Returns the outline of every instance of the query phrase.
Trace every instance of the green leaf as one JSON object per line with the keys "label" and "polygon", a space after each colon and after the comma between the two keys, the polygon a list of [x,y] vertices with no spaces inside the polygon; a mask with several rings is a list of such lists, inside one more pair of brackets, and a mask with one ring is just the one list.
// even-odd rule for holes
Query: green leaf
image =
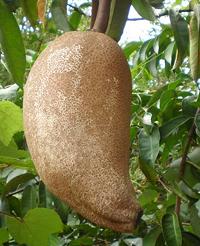
{"label": "green leaf", "polygon": [[183,241],[183,246],[196,246],[200,245],[200,238],[193,234],[189,232],[184,232],[182,233]]}
{"label": "green leaf", "polygon": [[59,215],[64,223],[67,223],[67,217],[69,213],[69,209],[70,210],[68,206],[63,202],[55,196],[52,194],[51,193],[51,198],[54,204],[54,208],[55,210]]}
{"label": "green leaf", "polygon": [[155,227],[155,228],[148,232],[145,236],[143,240],[143,246],[155,246],[156,244],[156,242],[161,232],[161,231],[160,227]]}
{"label": "green leaf", "polygon": [[1,156],[0,154],[0,164],[5,164],[12,165],[14,167],[27,170],[33,173],[34,174],[36,174],[36,171],[33,163],[31,159],[30,158],[26,158],[22,159],[6,156]]}
{"label": "green leaf", "polygon": [[167,47],[165,51],[165,56],[164,54],[165,58],[165,60],[169,63],[170,67],[172,64],[174,52],[174,48],[175,44],[174,42],[171,42]]}
{"label": "green leaf", "polygon": [[194,192],[196,191],[192,189],[188,186],[187,185],[185,182],[181,181],[179,183],[179,187],[182,193],[188,197],[191,198],[198,199],[200,198],[200,194],[198,192]]}
{"label": "green leaf", "polygon": [[191,224],[194,232],[198,237],[200,234],[200,226],[199,228],[200,220],[200,200],[199,200],[195,203],[194,203],[190,210],[190,214]]}
{"label": "green leaf", "polygon": [[20,107],[19,107],[13,103],[8,101],[0,101],[0,123],[1,121],[0,128],[0,142],[1,140],[3,144],[7,146],[10,142],[14,134],[20,131],[23,131],[22,115],[22,111]]}
{"label": "green leaf", "polygon": [[153,46],[153,49],[156,54],[159,54],[159,48],[160,40],[158,36],[157,38],[155,38]]}
{"label": "green leaf", "polygon": [[78,27],[80,23],[82,15],[81,13],[77,11],[72,11],[74,12],[70,15],[69,22],[70,24],[73,29],[73,30],[77,30]]}
{"label": "green leaf", "polygon": [[83,235],[87,234],[87,236],[94,237],[98,234],[98,232],[99,228],[97,227],[91,226],[93,225],[85,224],[80,224],[74,227],[75,228],[79,231],[79,233]]}
{"label": "green leaf", "polygon": [[46,188],[43,182],[41,181],[40,180],[39,187],[39,207],[47,207],[47,197],[46,192],[47,194]]}
{"label": "green leaf", "polygon": [[20,0],[21,5],[23,9],[24,13],[28,19],[30,23],[33,27],[36,25],[38,17],[37,10],[37,0],[28,0],[30,1],[24,0]]}
{"label": "green leaf", "polygon": [[127,59],[128,59],[131,54],[135,51],[139,49],[138,48],[141,46],[141,42],[132,41],[134,42],[130,42],[127,44],[126,45],[123,49],[123,51]]}
{"label": "green leaf", "polygon": [[173,69],[175,69],[179,67],[182,63],[187,53],[189,42],[189,36],[188,25],[184,18],[177,12],[171,9],[169,12],[170,20],[176,44],[178,50],[176,56],[175,65],[174,63]]}
{"label": "green leaf", "polygon": [[48,246],[64,246],[63,242],[59,237],[54,235],[50,235],[49,239],[49,243]]}
{"label": "green leaf", "polygon": [[20,7],[19,2],[18,0],[4,0],[4,3],[5,1],[8,7],[11,12],[16,12],[17,8],[19,8]]}
{"label": "green leaf", "polygon": [[62,222],[56,212],[50,209],[44,208],[37,208],[33,209],[28,211],[28,212],[22,220],[16,219],[18,218],[7,217],[7,223],[8,229],[11,235],[13,236],[17,243],[21,244],[25,244],[28,246],[39,246],[37,245],[45,246],[49,246],[48,242],[49,240],[50,235],[54,233],[58,233],[63,231],[63,226]]}
{"label": "green leaf", "polygon": [[149,204],[150,203],[154,202],[158,197],[158,192],[155,190],[149,189],[145,189],[141,195],[140,195],[138,199],[139,199],[140,205],[143,207]]}
{"label": "green leaf", "polygon": [[148,103],[148,107],[150,107],[159,100],[163,92],[167,89],[167,85],[160,87],[151,97],[151,98]]}
{"label": "green leaf", "polygon": [[18,149],[18,147],[13,139],[12,139],[8,146],[5,146],[1,141],[0,144],[0,156],[4,155],[5,156],[14,157],[19,159],[21,158],[25,158],[30,157],[29,152],[24,150]]}
{"label": "green leaf", "polygon": [[196,128],[197,131],[200,132],[200,115],[199,112],[196,116],[194,121]]}
{"label": "green leaf", "polygon": [[143,129],[140,132],[138,137],[139,139],[139,153],[140,159],[144,160],[145,162],[150,164],[154,164],[159,152],[159,148],[160,136],[159,129],[156,127],[155,126],[150,134],[148,133]]}
{"label": "green leaf", "polygon": [[200,77],[200,4],[196,4],[194,8],[194,13],[190,21],[190,62],[191,73],[194,80],[197,81]]}
{"label": "green leaf", "polygon": [[161,232],[156,241],[156,242],[155,246],[166,246],[166,244],[162,233]]}
{"label": "green leaf", "polygon": [[160,9],[164,7],[164,3],[163,5],[164,0],[149,0],[149,2],[151,5],[152,6],[155,8],[156,8]]}
{"label": "green leaf", "polygon": [[196,184],[200,183],[200,174],[199,170],[192,166],[193,165],[187,164],[185,168],[184,177],[183,175],[183,180],[192,190],[193,188]]}
{"label": "green leaf", "polygon": [[8,146],[3,145],[2,141],[1,143],[0,141],[0,164],[4,164],[11,165],[14,167],[27,170],[35,174],[36,173],[35,168],[31,159],[30,156],[29,152],[24,150],[19,150],[16,144],[12,139],[10,143]]}
{"label": "green leaf", "polygon": [[[188,162],[186,163],[190,164],[199,169],[200,167],[200,147],[196,147],[198,148],[194,148],[194,150],[190,153],[188,155]],[[171,167],[178,168],[179,168],[181,161],[182,158],[179,158],[175,160],[171,163]]]}
{"label": "green leaf", "polygon": [[140,50],[140,59],[142,62],[146,62],[147,60],[148,55],[147,55],[149,50],[153,47],[154,41],[155,40],[151,39],[149,40],[144,42],[141,47]]}
{"label": "green leaf", "polygon": [[8,241],[9,239],[9,234],[6,228],[0,228],[0,246],[4,245],[2,244]]}
{"label": "green leaf", "polygon": [[194,96],[189,96],[185,98],[184,98],[182,102],[182,104],[183,114],[192,116],[193,117],[194,117],[197,110],[197,109],[194,105],[196,102],[196,97]]}
{"label": "green leaf", "polygon": [[160,126],[160,130],[161,138],[164,139],[171,135],[173,132],[177,130],[177,128],[178,128],[192,118],[191,116],[179,115],[181,116],[178,116],[172,119],[165,124],[161,127]]}
{"label": "green leaf", "polygon": [[61,30],[65,32],[67,32],[71,30],[71,28],[67,19],[67,15],[66,8],[67,0],[53,0],[51,7],[51,11],[52,15],[57,27]]}
{"label": "green leaf", "polygon": [[138,160],[139,164],[139,166],[141,170],[145,176],[148,180],[150,182],[154,184],[155,184],[156,180],[157,182],[158,176],[152,165],[139,158]]}
{"label": "green leaf", "polygon": [[3,194],[4,196],[10,192],[14,191],[15,190],[21,185],[33,179],[34,179],[35,176],[33,174],[29,173],[26,173],[19,175],[10,180],[5,186],[4,189]]}
{"label": "green leaf", "polygon": [[131,0],[122,0],[124,1],[118,0],[113,0],[112,2],[111,0],[110,15],[109,20],[106,32],[107,35],[114,39],[114,40],[119,41],[120,38],[123,32],[124,27],[126,23],[129,11],[131,4]]}
{"label": "green leaf", "polygon": [[148,0],[134,0],[132,3],[133,6],[138,13],[139,15],[148,20],[153,21],[157,18],[156,17],[153,10],[151,5],[150,4]]}
{"label": "green leaf", "polygon": [[24,77],[26,62],[25,51],[21,33],[15,18],[6,5],[3,0],[0,0],[0,41],[3,52],[10,72],[15,82],[21,86],[23,86],[22,85],[24,81]]}
{"label": "green leaf", "polygon": [[37,207],[37,194],[36,190],[34,186],[30,186],[30,185],[26,187],[23,192],[22,197],[21,203],[22,211],[22,215],[24,216],[28,211],[29,210]]}
{"label": "green leaf", "polygon": [[81,246],[79,245],[84,246],[88,246],[92,245],[90,246],[94,245],[92,238],[91,238],[84,236],[77,239],[73,240],[69,243],[69,246]]}
{"label": "green leaf", "polygon": [[14,196],[10,196],[5,199],[8,201],[9,206],[10,214],[15,214],[17,216],[21,217],[21,203],[19,199]]}
{"label": "green leaf", "polygon": [[151,56],[151,58],[147,64],[147,68],[148,68],[152,76],[153,75],[155,78],[158,74],[157,63],[157,58],[156,54],[155,54]]}
{"label": "green leaf", "polygon": [[173,101],[174,96],[175,98],[175,91],[173,90],[167,90],[163,92],[160,98],[160,111],[163,112],[167,109],[168,105],[170,105]]}
{"label": "green leaf", "polygon": [[181,231],[178,218],[176,214],[177,213],[168,213],[164,215],[162,219],[162,227],[164,238],[168,246],[182,246],[182,238]]}
{"label": "green leaf", "polygon": [[182,78],[176,80],[175,81],[168,84],[168,89],[170,90],[174,90],[179,86],[181,85],[183,81],[182,82]]}

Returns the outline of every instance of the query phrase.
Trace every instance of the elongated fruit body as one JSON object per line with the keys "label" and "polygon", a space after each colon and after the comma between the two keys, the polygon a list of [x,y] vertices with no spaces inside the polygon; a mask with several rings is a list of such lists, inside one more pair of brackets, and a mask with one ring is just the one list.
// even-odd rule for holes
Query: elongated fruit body
{"label": "elongated fruit body", "polygon": [[93,222],[117,231],[128,232],[134,230],[140,209],[134,195],[134,191],[129,176],[128,167],[130,143],[129,138],[130,109],[131,97],[131,77],[128,65],[120,48],[115,41],[103,34],[92,32],[70,32],[61,36],[51,43],[41,54],[31,69],[25,89],[24,104],[24,120],[25,132],[29,149],[39,175],[51,192],[67,203],[79,213]]}

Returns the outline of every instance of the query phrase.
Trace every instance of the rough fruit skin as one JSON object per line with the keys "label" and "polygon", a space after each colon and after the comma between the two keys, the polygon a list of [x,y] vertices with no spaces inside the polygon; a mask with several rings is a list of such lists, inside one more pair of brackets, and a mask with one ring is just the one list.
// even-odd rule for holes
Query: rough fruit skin
{"label": "rough fruit skin", "polygon": [[128,232],[133,231],[140,208],[134,196],[134,191],[129,178],[128,167],[130,142],[129,134],[131,92],[131,77],[128,65],[120,48],[115,41],[103,34],[95,32],[69,32],[64,34],[51,43],[41,54],[31,69],[25,88],[24,103],[24,124],[27,143],[38,173],[51,192],[67,203],[79,213],[96,224],[107,227],[117,231]]}

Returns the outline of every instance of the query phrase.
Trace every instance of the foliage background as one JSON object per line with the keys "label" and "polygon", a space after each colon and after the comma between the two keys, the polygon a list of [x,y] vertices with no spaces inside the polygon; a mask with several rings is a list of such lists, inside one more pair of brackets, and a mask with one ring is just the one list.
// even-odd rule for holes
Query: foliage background
{"label": "foliage background", "polygon": [[[146,41],[132,41],[122,47],[125,55],[129,63],[133,80],[131,130],[131,140],[130,175],[140,203],[144,210],[144,214],[137,230],[130,234],[121,234],[93,225],[78,215],[49,192],[38,177],[27,148],[23,131],[22,116],[23,88],[27,76],[34,62],[42,50],[57,36],[67,31],[78,30],[86,31],[89,27],[91,2],[87,1],[80,5],[76,1],[50,0],[46,2],[46,6],[41,5],[46,1],[40,1],[37,8],[37,0],[0,0],[0,36],[1,50],[0,77],[0,223],[0,245],[56,246],[71,245],[142,245],[146,246],[163,245],[175,246],[180,245],[196,246],[200,245],[200,152],[199,144],[200,128],[200,117],[198,109],[200,105],[198,86],[200,66],[199,58],[200,46],[200,5],[198,0],[188,1],[188,5],[184,7],[185,1],[142,0],[124,1],[127,5],[131,5],[143,18],[155,23],[159,31],[151,32],[151,38]],[[165,25],[160,22],[160,15],[167,15],[170,20],[170,25]],[[122,1],[116,1],[116,12],[119,18]],[[116,23],[119,29],[123,27],[125,22]],[[119,36],[119,30],[115,31],[115,35]]]}

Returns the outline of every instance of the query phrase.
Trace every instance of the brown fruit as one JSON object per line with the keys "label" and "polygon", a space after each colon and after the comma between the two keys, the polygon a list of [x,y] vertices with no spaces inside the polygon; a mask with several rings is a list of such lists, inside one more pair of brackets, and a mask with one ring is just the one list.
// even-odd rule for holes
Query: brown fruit
{"label": "brown fruit", "polygon": [[25,87],[24,106],[24,122],[26,138],[31,155],[41,179],[53,193],[66,202],[80,214],[99,225],[112,228],[117,231],[127,232],[132,231],[136,223],[140,209],[135,199],[132,185],[129,178],[128,166],[130,141],[129,136],[130,105],[131,99],[131,77],[128,65],[120,48],[115,41],[103,34],[92,32],[68,32],[58,38],[45,49],[39,57],[32,68]]}

